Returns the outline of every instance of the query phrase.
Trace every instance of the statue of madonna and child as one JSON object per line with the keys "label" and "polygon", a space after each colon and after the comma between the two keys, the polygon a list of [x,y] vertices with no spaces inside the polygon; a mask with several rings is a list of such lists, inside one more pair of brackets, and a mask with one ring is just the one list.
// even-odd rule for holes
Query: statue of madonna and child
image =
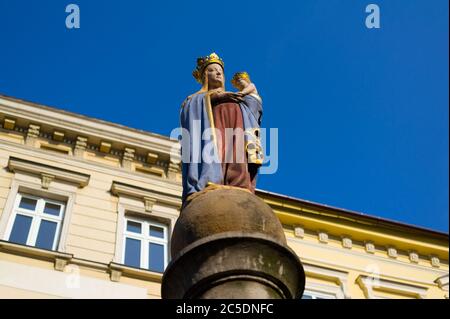
{"label": "statue of madonna and child", "polygon": [[181,108],[181,156],[182,162],[183,204],[171,237],[171,261],[165,271],[162,281],[161,295],[165,299],[282,299],[301,298],[305,281],[304,271],[298,256],[288,247],[282,225],[270,206],[254,194],[258,170],[263,162],[260,131],[262,112],[262,101],[247,72],[236,73],[231,80],[238,92],[225,91],[224,61],[214,53],[197,60],[197,66],[193,73],[194,77],[202,86],[200,90],[186,98]]}
{"label": "statue of madonna and child", "polygon": [[182,158],[183,202],[184,206],[201,193],[219,187],[235,188],[255,193],[256,182],[258,170],[263,161],[262,149],[260,139],[260,129],[262,114],[262,100],[258,93],[247,72],[239,72],[234,75],[231,82],[238,92],[225,91],[224,62],[217,54],[213,53],[208,56],[197,59],[197,65],[193,73],[194,78],[202,85],[200,90],[186,98],[182,105],[180,117],[182,131],[181,152]]}

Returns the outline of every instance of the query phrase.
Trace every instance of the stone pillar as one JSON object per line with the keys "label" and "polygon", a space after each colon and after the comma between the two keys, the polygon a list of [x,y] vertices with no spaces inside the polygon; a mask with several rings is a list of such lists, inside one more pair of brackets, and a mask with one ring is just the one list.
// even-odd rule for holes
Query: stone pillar
{"label": "stone pillar", "polygon": [[243,190],[222,188],[203,191],[183,209],[173,231],[171,246],[172,260],[164,274],[162,284],[162,298],[167,299],[286,299],[302,298],[305,282],[304,270],[299,258],[287,245],[282,225],[270,207],[255,195]]}

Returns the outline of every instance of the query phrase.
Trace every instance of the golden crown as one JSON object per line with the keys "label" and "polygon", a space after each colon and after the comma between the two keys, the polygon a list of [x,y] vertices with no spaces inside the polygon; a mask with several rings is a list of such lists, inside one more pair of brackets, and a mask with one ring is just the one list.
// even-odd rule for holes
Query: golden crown
{"label": "golden crown", "polygon": [[239,89],[239,85],[238,80],[240,79],[244,79],[248,81],[249,82],[251,82],[249,74],[246,72],[237,72],[233,77],[231,81],[233,86],[237,89]]}
{"label": "golden crown", "polygon": [[208,56],[205,57],[201,57],[197,59],[197,66],[193,73],[194,78],[200,83],[202,84],[202,76],[204,71],[206,67],[210,64],[216,63],[220,65],[224,68],[224,63],[222,59],[215,53],[213,53]]}

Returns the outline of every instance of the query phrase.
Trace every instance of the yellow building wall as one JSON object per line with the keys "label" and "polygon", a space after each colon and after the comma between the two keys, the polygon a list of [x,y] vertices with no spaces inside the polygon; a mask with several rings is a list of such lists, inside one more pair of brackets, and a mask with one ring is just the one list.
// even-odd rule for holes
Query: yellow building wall
{"label": "yellow building wall", "polygon": [[[119,156],[105,155],[88,149],[82,158],[75,158],[70,148],[67,155],[40,147],[49,143],[46,138],[37,138],[33,145],[26,145],[24,134],[0,128],[0,215],[0,221],[8,212],[7,202],[16,194],[11,194],[14,183],[22,183],[36,189],[41,189],[41,178],[25,172],[10,172],[7,167],[11,157],[17,158],[89,175],[89,184],[84,187],[76,187],[60,181],[53,181],[47,191],[59,190],[74,194],[72,207],[66,216],[70,218],[60,254],[9,245],[1,237],[0,248],[0,298],[160,298],[160,284],[162,275],[143,270],[137,271],[124,267],[117,270],[112,263],[120,264],[121,254],[117,241],[120,222],[119,205],[128,205],[146,211],[144,203],[131,198],[116,196],[110,191],[114,181],[145,189],[151,185],[157,191],[179,197],[181,193],[179,174],[173,178],[159,177],[123,168]],[[260,196],[271,205],[284,226],[288,244],[300,257],[305,266],[307,290],[320,292],[336,298],[448,298],[448,240],[407,231],[399,232],[376,225],[339,217],[323,208],[321,212],[316,212],[299,202],[289,204],[269,195]],[[164,206],[154,208],[175,218],[178,213],[177,208]],[[374,242],[375,250],[370,254],[364,245],[368,239]],[[409,254],[411,250],[419,252],[419,262],[411,262]],[[390,257],[387,250],[391,245],[396,248],[397,257]],[[343,237],[351,238],[351,247],[343,247]],[[435,255],[440,263],[433,265],[430,259]],[[301,226],[302,233],[296,235],[294,230]],[[318,233],[324,233],[329,237],[322,240]]]}

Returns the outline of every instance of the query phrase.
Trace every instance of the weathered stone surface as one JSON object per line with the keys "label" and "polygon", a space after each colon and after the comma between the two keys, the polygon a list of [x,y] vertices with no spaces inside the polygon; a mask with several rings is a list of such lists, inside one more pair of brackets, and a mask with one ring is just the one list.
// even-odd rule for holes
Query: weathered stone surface
{"label": "weathered stone surface", "polygon": [[221,189],[207,192],[193,200],[188,206],[184,208],[178,220],[174,230],[171,246],[172,258],[181,250],[188,245],[200,239],[208,236],[225,232],[236,231],[252,233],[261,233],[267,235],[281,244],[286,246],[286,241],[282,225],[270,207],[259,198],[251,193],[245,191],[233,189]]}
{"label": "weathered stone surface", "polygon": [[201,194],[184,208],[175,226],[172,238],[172,260],[165,272],[162,284],[162,298],[169,299],[284,299],[300,298],[303,293],[305,281],[304,271],[299,258],[287,245],[282,226],[272,209],[254,194],[236,189],[218,189]]}

